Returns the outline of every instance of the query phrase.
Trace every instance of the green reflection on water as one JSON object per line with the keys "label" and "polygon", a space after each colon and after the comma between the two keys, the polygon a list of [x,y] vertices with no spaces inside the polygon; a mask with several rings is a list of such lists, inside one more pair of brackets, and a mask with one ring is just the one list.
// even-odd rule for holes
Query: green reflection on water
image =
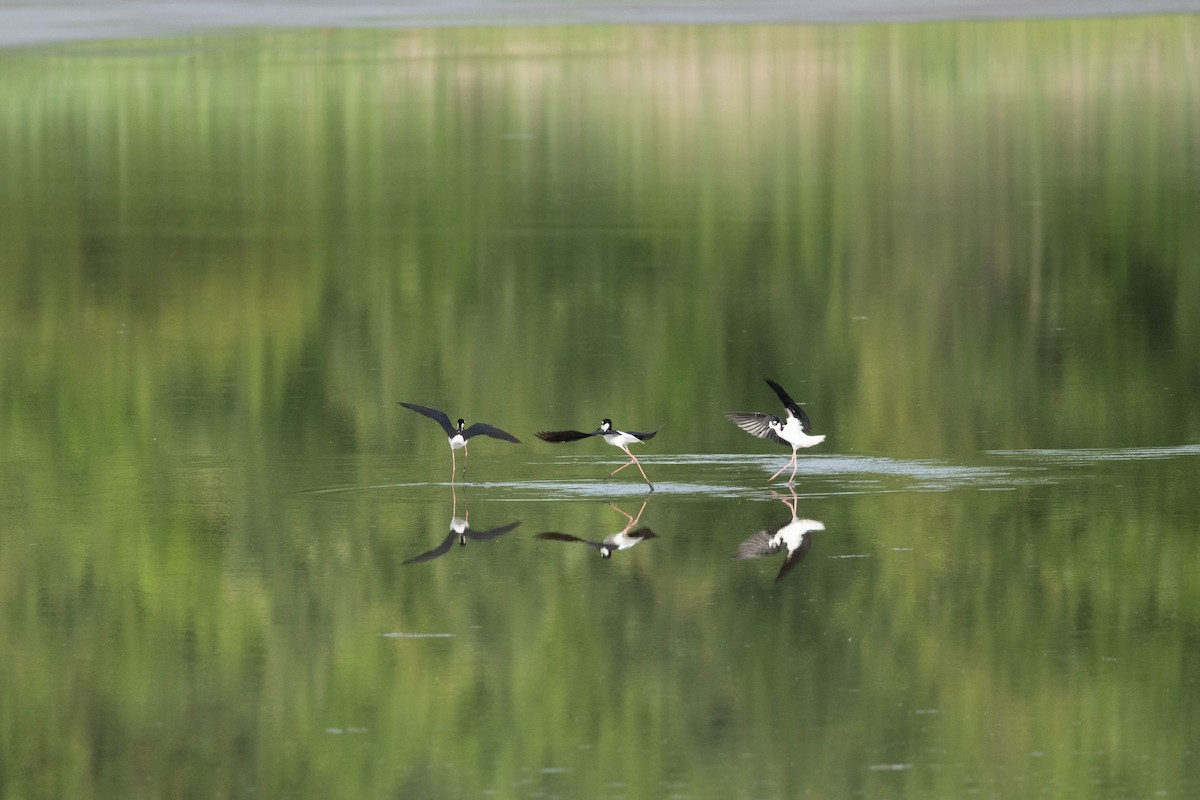
{"label": "green reflection on water", "polygon": [[[5,796],[480,796],[789,796],[1138,795],[1195,791],[1197,624],[1195,452],[1070,463],[1041,452],[1028,462],[986,450],[1172,447],[1200,440],[1200,270],[1199,23],[1179,18],[865,27],[607,27],[300,33],[77,46],[0,55],[0,504],[2,780]],[[776,585],[777,561],[730,562],[739,541],[788,517],[760,485],[781,463],[719,416],[727,409],[776,410],[761,375],[779,378],[830,437],[802,472],[799,512],[826,524],[807,559]],[[668,427],[639,453],[662,492],[644,511],[658,537],[603,562],[587,549],[532,538],[545,529],[592,537],[617,531],[643,500],[635,479],[614,481],[607,496],[574,491],[613,469],[615,452],[592,442],[557,449],[531,441],[533,429],[592,426],[604,415],[629,428]],[[445,446],[434,425],[395,406],[403,399],[498,424],[530,442],[473,444],[470,480],[461,501],[482,530],[523,520],[506,536],[403,567],[445,537],[452,510]]]}

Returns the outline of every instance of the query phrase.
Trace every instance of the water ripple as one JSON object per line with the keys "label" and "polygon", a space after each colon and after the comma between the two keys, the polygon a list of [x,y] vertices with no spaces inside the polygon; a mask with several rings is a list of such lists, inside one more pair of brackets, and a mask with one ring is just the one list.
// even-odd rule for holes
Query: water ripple
{"label": "water ripple", "polygon": [[1055,449],[997,450],[988,451],[989,455],[1025,461],[1032,461],[1057,465],[1069,464],[1073,465],[1102,462],[1159,460],[1200,455],[1200,444],[1187,444],[1183,445],[1159,447]]}

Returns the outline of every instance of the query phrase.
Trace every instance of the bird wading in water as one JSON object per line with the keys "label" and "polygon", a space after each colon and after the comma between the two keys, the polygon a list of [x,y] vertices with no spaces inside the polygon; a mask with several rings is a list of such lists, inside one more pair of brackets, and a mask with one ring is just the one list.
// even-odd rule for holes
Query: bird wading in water
{"label": "bird wading in water", "polygon": [[451,484],[454,484],[456,470],[455,452],[459,449],[464,449],[464,478],[466,467],[466,457],[470,455],[467,446],[468,440],[477,435],[484,435],[493,438],[520,444],[520,440],[511,434],[487,423],[477,422],[468,427],[465,426],[465,420],[459,418],[456,425],[452,425],[447,414],[437,409],[413,403],[398,402],[402,406],[432,419],[439,423],[447,436],[452,456],[452,471]]}
{"label": "bird wading in water", "polygon": [[591,432],[584,432],[572,430],[558,431],[541,431],[535,435],[544,441],[560,443],[577,441],[599,435],[606,443],[619,448],[629,456],[631,460],[613,470],[608,476],[610,478],[629,465],[636,465],[651,492],[655,487],[648,478],[640,463],[628,448],[630,444],[645,442],[654,437],[658,431],[642,432],[628,432],[615,429],[610,419],[604,418],[597,429]]}
{"label": "bird wading in water", "polygon": [[793,485],[797,468],[797,453],[799,449],[815,446],[825,440],[826,435],[812,435],[810,420],[804,411],[779,384],[766,377],[765,382],[772,388],[785,407],[786,417],[782,419],[772,414],[757,412],[727,412],[726,417],[737,426],[751,435],[792,447],[791,460],[767,480],[773,482],[789,465],[793,468],[787,485]]}

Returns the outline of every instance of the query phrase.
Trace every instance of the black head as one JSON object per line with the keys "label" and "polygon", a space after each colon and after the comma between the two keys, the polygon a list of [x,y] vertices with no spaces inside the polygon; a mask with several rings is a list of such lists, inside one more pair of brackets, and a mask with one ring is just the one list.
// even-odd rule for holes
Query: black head
{"label": "black head", "polygon": [[612,420],[606,418],[601,421],[599,429],[604,432],[608,432],[612,427]]}
{"label": "black head", "polygon": [[461,418],[457,420],[457,429],[460,433],[464,430],[465,424],[465,420]]}

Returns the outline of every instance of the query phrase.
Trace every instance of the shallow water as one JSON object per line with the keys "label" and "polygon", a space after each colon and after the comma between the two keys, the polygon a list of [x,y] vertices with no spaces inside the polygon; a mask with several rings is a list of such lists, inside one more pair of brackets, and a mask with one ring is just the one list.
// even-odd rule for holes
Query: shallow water
{"label": "shallow water", "polygon": [[[804,457],[795,490],[763,482],[784,458],[742,454],[653,454],[649,445],[641,457],[657,491],[631,480],[592,480],[622,462],[604,456],[518,457],[539,471],[572,473],[565,479],[388,482],[298,491],[284,505],[307,516],[367,518],[373,552],[362,570],[392,574],[385,596],[407,598],[375,623],[385,640],[425,640],[436,650],[385,655],[426,659],[447,669],[457,656],[478,661],[449,685],[428,665],[422,678],[388,672],[411,703],[474,709],[452,736],[474,742],[491,731],[497,752],[463,764],[461,750],[428,743],[395,767],[397,776],[411,774],[414,759],[431,772],[432,791],[488,793],[638,796],[957,796],[963,793],[1056,795],[1082,787],[1089,796],[1109,797],[1190,786],[1194,649],[1180,640],[1198,572],[1191,497],[1179,493],[1197,475],[1197,447],[991,452],[967,464],[948,460],[829,455]],[[795,516],[823,524],[788,571],[783,553],[735,561],[739,543],[791,520]],[[494,538],[444,546],[452,517],[466,515],[476,532],[514,526]],[[597,551],[603,537],[632,529],[655,534],[605,560]],[[390,457],[364,467],[371,475],[422,467]],[[440,737],[442,712],[425,707],[425,735]],[[345,721],[366,729],[402,725],[400,708],[395,718]],[[564,532],[593,546],[538,539],[546,531]],[[1132,775],[1109,762],[1114,758],[1141,765]],[[469,787],[453,783],[465,773],[482,782]],[[440,545],[442,554],[406,565]],[[622,762],[629,750],[653,756]],[[551,744],[533,731],[554,730]],[[470,470],[495,469],[482,458]],[[521,747],[531,737],[537,754]]]}
{"label": "shallow water", "polygon": [[[898,26],[621,26],[296,32],[92,44],[7,52],[0,66],[0,530],[0,770],[5,796],[536,797],[1139,797],[1195,795],[1200,612],[1200,368],[1200,254],[1194,21],[1191,17]],[[735,429],[726,410],[780,411],[764,375],[787,386],[828,440],[800,456],[795,487],[766,482],[790,453]],[[397,401],[425,403],[514,432],[523,444],[476,438],[453,486],[445,436]],[[604,417],[658,436],[635,449],[655,492],[603,442],[541,443],[535,430],[593,427]],[[734,558],[779,531],[796,530],[795,551]]]}

